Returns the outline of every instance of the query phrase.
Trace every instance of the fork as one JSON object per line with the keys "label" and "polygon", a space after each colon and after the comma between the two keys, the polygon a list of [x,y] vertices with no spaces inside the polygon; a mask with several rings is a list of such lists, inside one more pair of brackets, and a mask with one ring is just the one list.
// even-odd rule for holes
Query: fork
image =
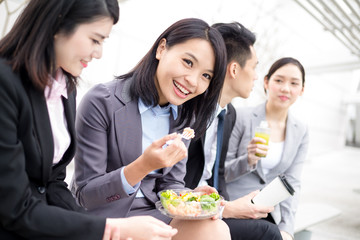
{"label": "fork", "polygon": [[[181,137],[187,140],[189,140],[195,136],[194,133],[193,129],[192,129],[189,127],[188,127],[184,129],[182,134]],[[165,148],[171,144],[174,140],[172,139],[167,141],[166,142],[163,146],[162,148]]]}

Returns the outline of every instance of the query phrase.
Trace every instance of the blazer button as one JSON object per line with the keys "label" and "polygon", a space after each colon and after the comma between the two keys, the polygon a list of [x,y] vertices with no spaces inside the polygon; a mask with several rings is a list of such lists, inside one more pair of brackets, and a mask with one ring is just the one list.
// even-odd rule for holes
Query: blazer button
{"label": "blazer button", "polygon": [[265,184],[265,181],[262,179],[260,179],[259,183],[261,184]]}
{"label": "blazer button", "polygon": [[44,194],[46,192],[46,188],[42,186],[41,186],[37,188],[39,193],[42,194]]}

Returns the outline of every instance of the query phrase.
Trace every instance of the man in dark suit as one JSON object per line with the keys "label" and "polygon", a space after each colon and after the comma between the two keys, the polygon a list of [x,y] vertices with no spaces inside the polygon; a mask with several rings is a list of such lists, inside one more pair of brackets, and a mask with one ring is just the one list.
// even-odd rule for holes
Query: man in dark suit
{"label": "man in dark suit", "polygon": [[[187,187],[193,189],[199,186],[207,185],[215,187],[222,196],[227,200],[229,200],[226,190],[226,186],[224,174],[225,168],[224,168],[230,135],[236,120],[236,114],[233,106],[230,101],[236,97],[248,98],[256,80],[257,76],[255,69],[258,62],[255,50],[253,46],[256,40],[255,35],[239,23],[236,22],[227,24],[223,23],[214,24],[213,27],[217,28],[223,36],[227,49],[227,70],[217,111],[216,116],[206,132],[206,134],[197,140],[190,142],[186,176],[184,179]],[[259,220],[259,218],[265,218],[269,212],[273,211],[273,207],[263,206],[256,206],[251,203],[251,199],[255,196],[257,192],[253,192],[246,196],[235,200],[226,202],[222,215],[223,219],[228,225],[230,229],[232,239],[249,239],[253,240],[260,239],[269,240],[282,239],[279,231],[276,225],[265,220]],[[225,113],[224,118],[220,116],[222,112]]]}

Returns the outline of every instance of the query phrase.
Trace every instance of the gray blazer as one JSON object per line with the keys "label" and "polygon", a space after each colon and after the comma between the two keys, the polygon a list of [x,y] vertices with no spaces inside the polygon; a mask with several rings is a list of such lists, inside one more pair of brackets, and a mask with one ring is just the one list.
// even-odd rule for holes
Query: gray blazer
{"label": "gray blazer", "polygon": [[294,219],[298,203],[300,190],[300,181],[302,168],[306,157],[309,139],[307,127],[303,124],[295,119],[289,111],[286,126],[286,133],[284,147],[280,163],[265,176],[262,171],[261,160],[254,171],[249,170],[247,151],[247,145],[253,137],[255,133],[255,128],[259,126],[260,122],[266,118],[265,107],[264,103],[253,108],[240,108],[236,109],[237,113],[237,119],[230,140],[225,166],[225,177],[227,184],[227,189],[231,200],[241,197],[253,191],[264,187],[276,177],[280,174],[284,174],[294,188],[295,192],[293,196],[282,202],[277,206],[272,214],[280,229],[293,235],[294,227]]}
{"label": "gray blazer", "polygon": [[[141,117],[138,108],[138,99],[131,99],[129,94],[131,79],[125,81],[117,80],[104,84],[97,85],[84,96],[78,108],[76,122],[78,145],[75,157],[75,176],[73,184],[73,190],[80,204],[94,214],[109,217],[123,217],[127,216],[135,198],[136,193],[129,195],[124,190],[120,172],[122,168],[138,158],[142,153],[142,132]],[[175,189],[184,188],[184,179],[186,168],[186,158],[172,167],[162,169],[157,173],[146,176],[141,182],[140,187],[145,197],[153,203],[159,200],[157,193],[164,189]],[[171,116],[169,132],[175,132],[173,118]]]}

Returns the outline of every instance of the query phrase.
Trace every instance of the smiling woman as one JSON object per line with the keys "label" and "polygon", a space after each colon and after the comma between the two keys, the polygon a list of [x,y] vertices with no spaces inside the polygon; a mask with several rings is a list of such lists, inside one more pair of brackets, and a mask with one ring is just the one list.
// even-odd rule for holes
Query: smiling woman
{"label": "smiling woman", "polygon": [[[207,40],[197,39],[192,39],[180,44],[174,46],[168,49],[166,46],[166,39],[162,39],[158,47],[156,54],[156,58],[159,62],[155,78],[155,82],[159,96],[159,105],[163,106],[169,103],[176,105],[180,105],[185,102],[205,92],[205,91],[209,86],[212,78],[215,59],[211,45]],[[170,68],[167,66],[173,66]]]}
{"label": "smiling woman", "polygon": [[109,18],[104,18],[94,22],[80,25],[77,29],[75,33],[70,35],[62,32],[55,34],[54,39],[54,45],[56,57],[56,68],[60,67],[67,72],[77,77],[81,74],[83,68],[86,68],[89,62],[94,58],[100,59],[102,55],[102,47],[104,39],[108,37],[113,24],[113,20]]}
{"label": "smiling woman", "polygon": [[152,217],[136,217],[124,219],[112,219],[96,216],[89,216],[75,201],[64,180],[66,176],[66,167],[73,158],[75,151],[75,130],[74,123],[76,104],[76,93],[74,89],[79,75],[91,59],[101,57],[103,39],[109,36],[112,26],[118,21],[119,15],[117,0],[59,0],[55,1],[31,0],[10,31],[0,42],[0,204],[0,239],[16,240],[21,239],[70,239],[117,240],[130,238],[144,240],[161,239],[170,239],[177,231],[164,223]]}
{"label": "smiling woman", "polygon": [[[237,119],[229,142],[229,146],[225,166],[225,176],[227,183],[227,188],[231,201],[242,197],[255,190],[263,188],[279,175],[283,174],[295,190],[294,196],[287,199],[280,203],[266,220],[268,220],[278,224],[283,239],[293,239],[295,214],[300,194],[300,177],[308,149],[309,141],[308,130],[307,126],[295,118],[291,113],[290,108],[303,93],[305,85],[305,72],[301,63],[297,60],[293,58],[287,57],[275,61],[264,78],[264,87],[268,97],[267,101],[253,108],[241,108],[237,109]],[[270,128],[270,132],[269,146],[265,146],[266,140],[255,136],[255,129],[263,121],[267,121]],[[265,157],[256,156],[260,154]]]}
{"label": "smiling woman", "polygon": [[[181,135],[168,133],[179,131],[189,126],[195,130],[196,135],[201,134],[206,128],[214,112],[223,82],[226,64],[226,49],[220,33],[202,20],[193,18],[180,20],[172,25],[161,34],[149,51],[132,71],[108,83],[97,85],[84,96],[79,106],[76,124],[79,142],[75,159],[75,173],[74,192],[80,204],[88,209],[90,213],[110,217],[145,215],[153,216],[178,229],[178,233],[171,239],[230,239],[229,229],[222,220],[183,221],[169,218],[156,209],[155,204],[159,199],[157,193],[163,190],[184,188],[183,180],[186,169],[187,146],[189,141],[181,141]],[[163,147],[168,140],[173,140],[169,146]]]}

